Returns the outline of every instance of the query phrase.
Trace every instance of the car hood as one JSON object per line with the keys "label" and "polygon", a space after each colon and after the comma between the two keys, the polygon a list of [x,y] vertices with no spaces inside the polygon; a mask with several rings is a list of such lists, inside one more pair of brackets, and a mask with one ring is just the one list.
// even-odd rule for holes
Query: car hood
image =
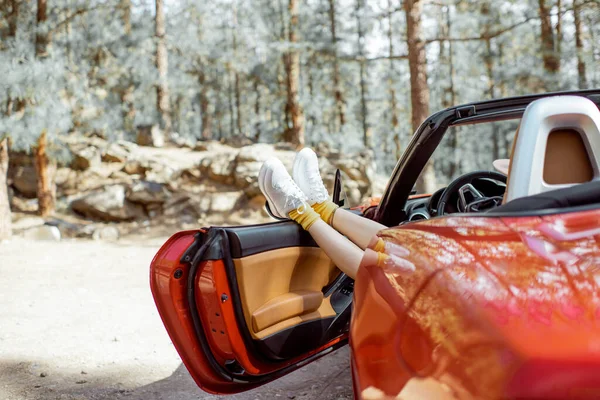
{"label": "car hood", "polygon": [[[387,241],[403,246],[409,252],[401,258],[415,265],[413,273],[390,264],[385,266],[366,266],[357,278],[356,318],[361,318],[361,274],[385,303],[396,322],[390,351],[399,359],[406,377],[433,377],[452,389],[457,398],[572,398],[575,394],[581,398],[597,398],[600,393],[600,283],[600,211],[589,211],[546,217],[487,218],[483,217],[452,217],[436,219],[385,230],[378,234]],[[362,332],[353,324],[352,336],[356,333],[358,342],[370,334]]]}

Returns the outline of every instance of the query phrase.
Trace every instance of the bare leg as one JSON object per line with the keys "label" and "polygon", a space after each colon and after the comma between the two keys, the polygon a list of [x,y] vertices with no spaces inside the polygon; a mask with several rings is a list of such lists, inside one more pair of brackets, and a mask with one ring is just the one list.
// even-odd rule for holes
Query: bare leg
{"label": "bare leg", "polygon": [[381,230],[387,228],[387,227],[374,221],[364,218],[341,208],[336,210],[332,221],[332,225],[334,229],[346,236],[361,249],[366,249],[374,236]]}
{"label": "bare leg", "polygon": [[319,218],[308,230],[308,231],[319,246],[336,265],[341,270],[347,275],[354,279],[363,258],[364,252],[353,243]]}

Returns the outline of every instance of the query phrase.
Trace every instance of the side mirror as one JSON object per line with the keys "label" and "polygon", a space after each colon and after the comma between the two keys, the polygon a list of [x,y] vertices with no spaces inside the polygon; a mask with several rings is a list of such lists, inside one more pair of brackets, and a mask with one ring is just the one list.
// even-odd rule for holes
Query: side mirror
{"label": "side mirror", "polygon": [[346,194],[343,187],[341,172],[339,169],[337,169],[335,175],[333,192],[332,201],[340,207],[343,207],[346,201]]}

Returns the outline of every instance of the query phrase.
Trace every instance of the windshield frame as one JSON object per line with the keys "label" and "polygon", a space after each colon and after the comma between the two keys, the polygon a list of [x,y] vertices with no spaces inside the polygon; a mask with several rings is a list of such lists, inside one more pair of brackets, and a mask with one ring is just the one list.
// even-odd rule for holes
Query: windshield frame
{"label": "windshield frame", "polygon": [[491,100],[455,106],[438,112],[427,118],[420,126],[414,134],[406,149],[398,161],[387,184],[384,194],[377,208],[374,219],[381,224],[394,227],[406,219],[405,205],[419,175],[447,132],[449,127],[470,124],[477,124],[521,118],[526,108],[531,102],[543,98],[564,95],[575,95],[585,97],[592,101],[600,110],[600,89],[556,92]]}

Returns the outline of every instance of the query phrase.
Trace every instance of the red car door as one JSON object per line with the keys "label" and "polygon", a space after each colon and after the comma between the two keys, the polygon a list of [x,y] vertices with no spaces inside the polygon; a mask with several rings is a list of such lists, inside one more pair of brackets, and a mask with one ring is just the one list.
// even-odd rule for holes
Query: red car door
{"label": "red car door", "polygon": [[301,367],[347,343],[352,301],[353,281],[338,270],[307,233],[296,224],[289,221],[242,227],[214,228],[177,233],[166,242],[152,261],[150,272],[151,287],[155,302],[164,324],[185,365],[200,388],[208,392],[224,394],[239,392],[259,386]]}

